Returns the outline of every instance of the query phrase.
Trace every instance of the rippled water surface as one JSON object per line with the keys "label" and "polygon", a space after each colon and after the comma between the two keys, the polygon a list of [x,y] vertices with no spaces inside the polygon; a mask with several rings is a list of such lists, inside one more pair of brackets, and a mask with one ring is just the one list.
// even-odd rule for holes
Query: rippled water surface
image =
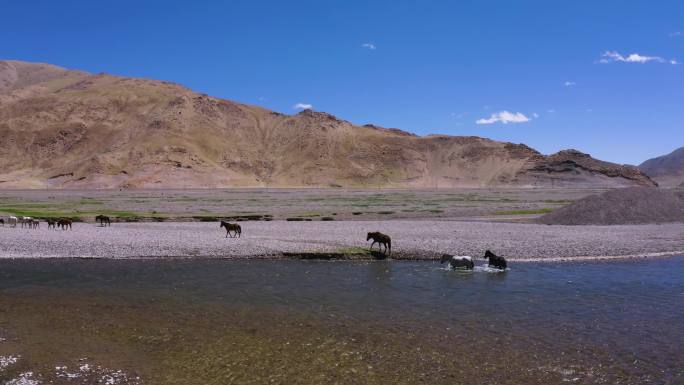
{"label": "rippled water surface", "polygon": [[550,264],[513,264],[509,272],[493,272],[481,268],[473,272],[447,271],[434,262],[361,262],[183,260],[0,260],[0,380],[8,381],[26,377],[35,383],[190,384],[294,383],[517,384],[559,383],[596,384],[684,384],[684,257],[642,261]]}

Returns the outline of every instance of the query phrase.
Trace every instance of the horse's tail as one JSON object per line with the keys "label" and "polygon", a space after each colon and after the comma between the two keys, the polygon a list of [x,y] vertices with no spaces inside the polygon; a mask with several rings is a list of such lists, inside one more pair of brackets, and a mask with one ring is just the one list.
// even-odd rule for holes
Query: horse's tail
{"label": "horse's tail", "polygon": [[387,243],[388,249],[388,256],[392,255],[391,254],[391,239],[388,239]]}
{"label": "horse's tail", "polygon": [[238,236],[241,236],[241,226],[239,225],[237,225],[237,230]]}

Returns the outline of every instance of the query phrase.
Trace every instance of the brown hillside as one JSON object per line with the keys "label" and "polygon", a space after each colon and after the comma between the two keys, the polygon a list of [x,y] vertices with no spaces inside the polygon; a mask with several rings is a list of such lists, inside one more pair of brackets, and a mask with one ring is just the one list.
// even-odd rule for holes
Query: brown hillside
{"label": "brown hillside", "polygon": [[654,184],[651,180],[635,168],[599,161],[576,151],[566,151],[546,157],[526,146],[473,137],[429,136],[419,137],[397,129],[387,129],[371,125],[358,126],[325,113],[307,110],[292,116],[199,94],[174,83],[71,71],[45,64],[0,61],[0,187],[63,188],[304,186],[463,187],[501,186],[556,186],[611,187]]}

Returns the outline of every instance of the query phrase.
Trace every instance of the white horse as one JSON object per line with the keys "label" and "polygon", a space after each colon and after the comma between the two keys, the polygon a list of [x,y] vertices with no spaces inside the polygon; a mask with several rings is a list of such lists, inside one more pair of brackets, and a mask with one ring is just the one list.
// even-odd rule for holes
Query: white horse
{"label": "white horse", "polygon": [[21,224],[22,229],[23,228],[26,226],[27,226],[32,229],[32,225],[33,219],[32,217],[25,216],[21,216],[19,220]]}
{"label": "white horse", "polygon": [[7,221],[8,225],[9,225],[13,228],[15,228],[17,226],[18,218],[14,216],[10,216]]}
{"label": "white horse", "polygon": [[445,254],[441,257],[440,263],[449,262],[451,269],[458,269],[460,268],[470,270],[474,269],[474,263],[471,256],[454,256]]}

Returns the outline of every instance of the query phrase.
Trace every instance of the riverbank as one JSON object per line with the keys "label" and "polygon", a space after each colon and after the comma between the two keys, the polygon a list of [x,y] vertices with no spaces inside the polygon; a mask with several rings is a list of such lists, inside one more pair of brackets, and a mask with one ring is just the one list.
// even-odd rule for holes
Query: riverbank
{"label": "riverbank", "polygon": [[393,221],[269,222],[242,222],[242,238],[225,238],[225,231],[216,223],[169,222],[161,223],[116,223],[109,227],[101,227],[95,224],[75,223],[72,231],[48,230],[44,222],[38,230],[0,227],[0,258],[148,258],[199,257],[224,258],[282,258],[321,254],[331,257],[372,258],[367,251],[366,232],[380,231],[393,237],[392,258],[432,260],[444,253],[450,254],[480,256],[488,249],[511,260],[528,261],[556,261],[675,255],[684,252],[684,224],[605,226],[551,226],[532,224],[437,220],[391,220]]}

